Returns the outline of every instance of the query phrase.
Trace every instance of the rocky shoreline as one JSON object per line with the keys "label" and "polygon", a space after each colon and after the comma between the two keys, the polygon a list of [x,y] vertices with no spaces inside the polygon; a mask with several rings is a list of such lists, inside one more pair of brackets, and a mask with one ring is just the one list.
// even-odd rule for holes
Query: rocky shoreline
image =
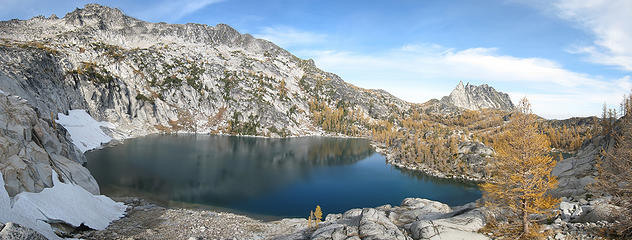
{"label": "rocky shoreline", "polygon": [[342,213],[328,214],[318,228],[309,228],[307,218],[289,218],[267,222],[232,213],[190,209],[167,209],[138,198],[121,198],[116,200],[124,202],[128,207],[125,217],[115,221],[105,230],[76,232],[68,236],[73,238],[96,239],[271,239],[279,240],[302,239],[434,239],[438,236],[462,236],[471,239],[488,239],[483,235],[475,232],[485,224],[480,210],[473,204],[452,208],[442,203],[418,198],[406,198],[399,207],[387,205],[372,208],[352,209]]}
{"label": "rocky shoreline", "polygon": [[[136,197],[114,198],[127,206],[125,217],[114,221],[105,230],[75,229],[70,228],[66,233],[59,233],[62,237],[80,239],[185,239],[189,240],[204,239],[257,239],[290,240],[308,239],[319,240],[331,239],[335,240],[348,239],[396,239],[407,240],[430,239],[494,239],[493,234],[486,234],[478,232],[485,224],[485,208],[477,207],[476,202],[452,208],[440,202],[417,198],[405,198],[399,206],[384,205],[372,208],[352,209],[345,212],[328,214],[317,228],[309,228],[307,218],[288,218],[272,221],[263,221],[233,213],[194,209],[165,208]],[[577,198],[564,198],[553,221],[543,225],[542,229],[551,240],[574,239],[603,239],[601,230],[615,222],[613,215],[619,208],[609,204],[609,197],[592,198]],[[46,239],[44,236],[28,228],[12,223],[0,224],[0,239]]]}
{"label": "rocky shoreline", "polygon": [[381,154],[385,157],[387,163],[400,168],[421,172],[428,175],[439,178],[454,180],[470,181],[476,183],[484,182],[486,180],[483,178],[476,177],[465,175],[454,175],[448,174],[429,168],[416,164],[412,164],[399,161],[394,155],[387,147],[382,144],[378,143],[374,141],[371,141],[371,145],[374,147],[375,151]]}

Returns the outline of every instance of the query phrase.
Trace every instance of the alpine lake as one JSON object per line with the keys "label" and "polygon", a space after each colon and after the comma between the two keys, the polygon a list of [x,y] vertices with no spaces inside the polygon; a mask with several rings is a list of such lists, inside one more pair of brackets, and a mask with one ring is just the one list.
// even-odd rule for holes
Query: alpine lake
{"label": "alpine lake", "polygon": [[126,140],[122,143],[88,152],[88,168],[99,184],[102,194],[115,197],[132,196],[144,198],[165,207],[202,208],[243,214],[262,219],[276,219],[286,217],[305,217],[319,204],[325,213],[342,213],[352,208],[375,207],[386,204],[399,205],[404,198],[417,197],[438,201],[454,206],[465,204],[476,200],[482,196],[475,184],[460,181],[435,178],[416,171],[398,168],[386,163],[383,155],[375,152],[369,140],[353,138],[307,137],[275,139],[265,138],[184,134],[186,135],[154,135]]}

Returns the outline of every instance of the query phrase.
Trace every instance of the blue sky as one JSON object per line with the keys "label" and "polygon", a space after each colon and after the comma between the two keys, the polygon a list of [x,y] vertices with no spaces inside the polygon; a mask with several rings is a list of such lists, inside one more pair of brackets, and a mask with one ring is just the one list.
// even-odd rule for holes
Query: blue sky
{"label": "blue sky", "polygon": [[[622,100],[623,95],[632,89],[632,0],[523,0],[495,1],[479,0],[424,1],[418,0],[366,1],[249,0],[121,1],[111,0],[95,2],[121,9],[127,14],[140,19],[154,22],[185,23],[192,22],[213,25],[224,22],[242,32],[272,41],[302,58],[312,58],[320,68],[340,75],[344,80],[364,88],[382,88],[410,102],[421,102],[447,95],[460,80],[474,84],[488,84],[501,91],[509,93],[514,101],[526,95],[532,103],[535,113],[548,118],[599,115],[604,102],[614,107]],[[48,1],[22,0],[0,0],[0,19],[25,19],[38,15],[56,14],[61,17],[67,12],[84,5],[89,1],[52,0]]]}

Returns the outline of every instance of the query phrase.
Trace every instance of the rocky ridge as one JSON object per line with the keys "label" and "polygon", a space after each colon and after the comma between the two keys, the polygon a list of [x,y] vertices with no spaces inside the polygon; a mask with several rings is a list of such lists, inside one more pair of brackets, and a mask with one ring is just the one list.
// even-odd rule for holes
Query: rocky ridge
{"label": "rocky ridge", "polygon": [[465,86],[461,80],[454,90],[449,94],[451,95],[442,98],[438,103],[452,105],[461,108],[471,110],[479,110],[487,108],[490,108],[508,111],[513,111],[514,106],[508,94],[496,91],[494,88],[484,84],[479,86],[471,85],[468,82]]}
{"label": "rocky ridge", "polygon": [[311,122],[309,101],[316,99],[331,106],[340,105],[350,106],[370,119],[383,119],[393,113],[407,110],[410,104],[398,99],[383,91],[361,89],[344,82],[338,76],[317,69],[311,60],[301,60],[270,42],[239,33],[227,25],[218,25],[149,23],[127,16],[117,9],[90,4],[61,18],[36,17],[29,20],[14,20],[1,22],[0,63],[0,88],[30,101],[44,119],[50,119],[50,113],[66,113],[71,109],[84,109],[97,121],[107,121],[117,126],[111,134],[116,138],[140,136],[152,133],[178,131],[224,133],[269,136],[293,136],[321,134],[321,130]]}

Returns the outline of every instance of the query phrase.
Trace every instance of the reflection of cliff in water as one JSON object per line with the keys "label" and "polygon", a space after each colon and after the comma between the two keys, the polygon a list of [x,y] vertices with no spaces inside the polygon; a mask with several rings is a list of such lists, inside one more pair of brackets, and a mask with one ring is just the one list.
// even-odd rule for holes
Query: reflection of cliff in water
{"label": "reflection of cliff in water", "polygon": [[168,136],[160,135],[128,140],[123,144],[88,153],[89,162],[88,167],[106,193],[109,186],[125,186],[137,192],[153,193],[165,201],[170,200],[202,203],[209,201],[219,204],[232,202],[273,191],[277,188],[305,177],[309,174],[309,169],[313,167],[351,164],[370,156],[373,151],[367,140],[311,137],[284,139],[273,139],[200,135]]}

